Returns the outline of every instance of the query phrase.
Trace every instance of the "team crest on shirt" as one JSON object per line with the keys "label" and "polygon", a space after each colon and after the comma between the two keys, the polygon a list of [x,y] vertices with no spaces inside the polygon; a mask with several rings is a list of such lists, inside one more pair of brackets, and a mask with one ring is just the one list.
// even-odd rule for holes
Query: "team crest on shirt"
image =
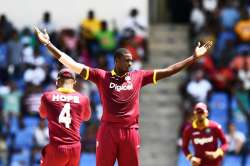
{"label": "team crest on shirt", "polygon": [[131,81],[131,77],[130,76],[126,76],[125,79],[128,83],[129,82]]}

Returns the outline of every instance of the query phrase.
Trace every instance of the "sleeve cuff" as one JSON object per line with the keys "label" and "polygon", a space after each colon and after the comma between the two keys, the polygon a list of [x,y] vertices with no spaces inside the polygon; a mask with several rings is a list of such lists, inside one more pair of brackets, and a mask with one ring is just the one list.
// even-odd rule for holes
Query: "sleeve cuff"
{"label": "sleeve cuff", "polygon": [[153,84],[156,85],[157,83],[156,76],[157,72],[158,71],[154,70],[153,77]]}
{"label": "sleeve cuff", "polygon": [[89,67],[86,67],[86,76],[83,78],[86,80],[90,79],[89,78],[89,69],[90,71]]}

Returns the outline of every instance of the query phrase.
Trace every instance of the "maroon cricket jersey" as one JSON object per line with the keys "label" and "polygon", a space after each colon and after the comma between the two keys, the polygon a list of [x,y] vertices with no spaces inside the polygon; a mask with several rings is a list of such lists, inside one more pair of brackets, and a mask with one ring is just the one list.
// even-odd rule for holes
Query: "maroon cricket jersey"
{"label": "maroon cricket jersey", "polygon": [[114,126],[121,127],[138,128],[139,114],[139,99],[140,91],[143,86],[153,82],[154,71],[148,70],[144,70],[132,71],[127,73],[123,76],[119,76],[113,71],[106,71],[99,69],[93,68],[89,68],[89,76],[87,73],[87,79],[93,82],[97,85],[101,99],[103,107],[103,113],[101,121],[105,123],[112,123]]}
{"label": "maroon cricket jersey", "polygon": [[72,145],[80,142],[80,126],[84,118],[86,111],[90,111],[89,108],[89,101],[87,97],[82,95],[77,92],[67,93],[56,90],[50,92],[46,92],[42,95],[40,109],[40,115],[43,119],[47,117],[48,121],[49,133],[50,143],[58,145]]}
{"label": "maroon cricket jersey", "polygon": [[202,165],[205,165],[218,162],[223,158],[221,157],[220,157],[215,160],[210,160],[210,159],[206,157],[205,152],[208,151],[216,151],[218,147],[219,148],[220,148],[225,152],[227,148],[227,144],[225,136],[219,124],[213,121],[209,120],[208,123],[207,127],[201,130],[197,129],[194,125],[190,125],[185,128],[183,135],[183,145],[182,149],[183,149],[185,155],[187,156],[190,152],[188,148],[189,144],[190,139],[191,140],[193,145],[195,154],[193,155],[196,157],[201,158]]}

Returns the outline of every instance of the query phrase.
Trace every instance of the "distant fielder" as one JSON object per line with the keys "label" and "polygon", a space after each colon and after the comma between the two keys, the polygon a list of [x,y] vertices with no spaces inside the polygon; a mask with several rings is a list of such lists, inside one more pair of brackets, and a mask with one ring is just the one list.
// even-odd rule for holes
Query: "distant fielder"
{"label": "distant fielder", "polygon": [[[185,155],[187,159],[191,162],[192,166],[221,166],[224,153],[227,149],[228,145],[224,134],[219,124],[213,121],[207,119],[208,115],[208,112],[206,104],[202,103],[198,103],[194,108],[193,112],[194,114],[194,119],[192,125],[186,127],[183,134],[183,146],[182,148]],[[189,142],[192,141],[192,144],[194,148],[194,154],[191,154],[191,153],[188,148],[189,146]],[[218,141],[220,141],[220,145],[219,147]]]}

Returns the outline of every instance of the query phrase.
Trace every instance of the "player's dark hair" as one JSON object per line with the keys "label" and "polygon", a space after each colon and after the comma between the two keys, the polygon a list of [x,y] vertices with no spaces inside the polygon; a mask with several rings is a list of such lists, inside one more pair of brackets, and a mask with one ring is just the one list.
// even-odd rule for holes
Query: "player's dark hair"
{"label": "player's dark hair", "polygon": [[118,48],[114,53],[114,59],[115,61],[118,57],[119,58],[125,54],[126,54],[130,53],[128,49],[124,48]]}

